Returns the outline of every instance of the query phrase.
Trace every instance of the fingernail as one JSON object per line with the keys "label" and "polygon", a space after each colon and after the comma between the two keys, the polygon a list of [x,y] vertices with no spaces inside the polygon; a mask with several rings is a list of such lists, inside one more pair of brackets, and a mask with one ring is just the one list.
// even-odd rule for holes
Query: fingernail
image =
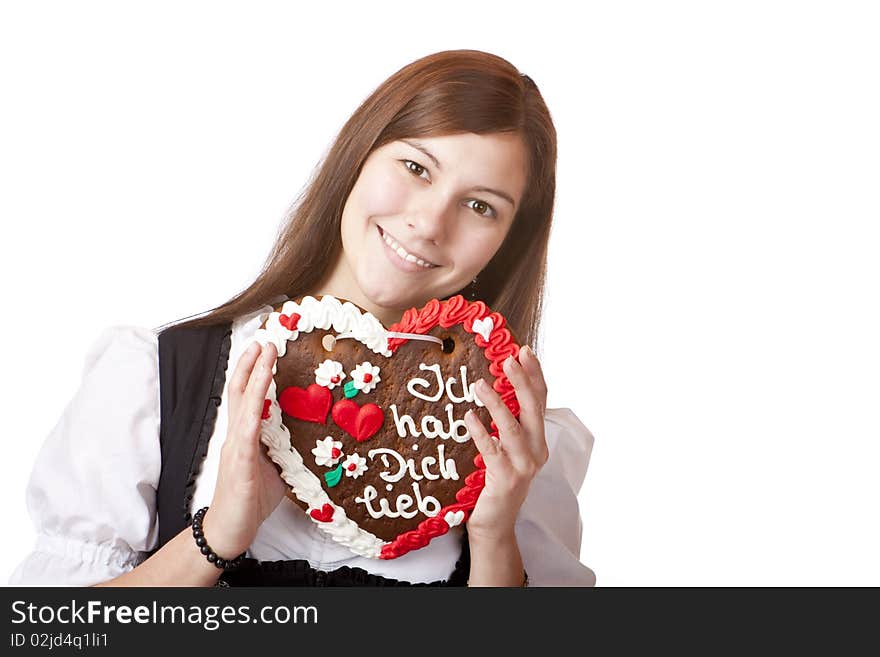
{"label": "fingernail", "polygon": [[534,353],[528,345],[525,345],[521,350],[522,353],[528,357],[530,357],[535,354]]}
{"label": "fingernail", "polygon": [[250,353],[255,353],[257,349],[259,349],[260,345],[258,342],[254,342],[248,347],[247,352]]}
{"label": "fingernail", "polygon": [[510,369],[508,368],[512,365],[513,359],[514,361],[512,354],[505,359],[503,366],[504,369]]}

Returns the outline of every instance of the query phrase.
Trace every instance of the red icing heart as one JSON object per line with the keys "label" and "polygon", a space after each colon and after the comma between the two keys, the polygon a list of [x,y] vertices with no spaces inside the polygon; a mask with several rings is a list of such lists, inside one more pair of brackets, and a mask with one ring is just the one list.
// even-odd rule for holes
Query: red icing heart
{"label": "red icing heart", "polygon": [[349,399],[341,399],[334,404],[332,411],[332,417],[336,424],[359,442],[365,441],[374,435],[381,427],[384,421],[384,414],[381,408],[372,402],[361,406]]}
{"label": "red icing heart", "polygon": [[283,390],[279,396],[278,401],[283,412],[292,417],[311,422],[326,424],[326,418],[332,403],[332,394],[328,388],[312,383],[306,390],[292,385]]}
{"label": "red icing heart", "polygon": [[285,314],[279,314],[279,323],[287,329],[292,331],[297,330],[298,322],[301,317],[298,313],[294,313],[289,316]]}
{"label": "red icing heart", "polygon": [[334,508],[331,504],[327,503],[320,509],[311,509],[310,514],[312,518],[320,522],[330,522],[334,515]]}

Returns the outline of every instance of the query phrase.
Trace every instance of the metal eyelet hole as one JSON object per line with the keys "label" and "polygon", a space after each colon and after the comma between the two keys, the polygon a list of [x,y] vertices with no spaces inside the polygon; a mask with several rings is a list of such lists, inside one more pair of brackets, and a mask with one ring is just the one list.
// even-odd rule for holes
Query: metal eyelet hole
{"label": "metal eyelet hole", "polygon": [[443,353],[449,354],[453,352],[455,347],[455,343],[453,339],[449,337],[443,338],[443,343],[441,348]]}

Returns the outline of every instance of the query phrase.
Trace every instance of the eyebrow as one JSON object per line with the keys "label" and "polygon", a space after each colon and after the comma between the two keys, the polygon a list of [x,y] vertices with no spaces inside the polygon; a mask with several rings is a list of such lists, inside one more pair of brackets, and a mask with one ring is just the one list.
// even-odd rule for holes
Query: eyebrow
{"label": "eyebrow", "polygon": [[[405,139],[401,139],[402,142],[420,151],[432,161],[438,170],[442,171],[442,167],[438,159],[426,148],[421,144],[417,142]],[[511,206],[515,208],[516,204],[511,196],[500,190],[483,186],[471,188],[475,191],[490,193],[499,197],[507,201]]]}

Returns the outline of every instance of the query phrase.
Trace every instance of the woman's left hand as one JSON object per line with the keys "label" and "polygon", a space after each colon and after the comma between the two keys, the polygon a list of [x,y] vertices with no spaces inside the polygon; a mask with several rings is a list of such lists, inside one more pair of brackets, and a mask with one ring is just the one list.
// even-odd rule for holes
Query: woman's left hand
{"label": "woman's left hand", "polygon": [[500,440],[490,436],[489,432],[473,411],[468,411],[464,418],[470,434],[486,465],[485,484],[467,523],[468,535],[497,539],[511,536],[519,510],[526,497],[531,481],[549,457],[544,428],[547,388],[539,361],[529,346],[519,350],[519,361],[511,355],[502,366],[515,390],[520,409],[519,422],[513,415],[493,388],[482,379],[477,383],[476,394],[489,412],[498,430]]}

